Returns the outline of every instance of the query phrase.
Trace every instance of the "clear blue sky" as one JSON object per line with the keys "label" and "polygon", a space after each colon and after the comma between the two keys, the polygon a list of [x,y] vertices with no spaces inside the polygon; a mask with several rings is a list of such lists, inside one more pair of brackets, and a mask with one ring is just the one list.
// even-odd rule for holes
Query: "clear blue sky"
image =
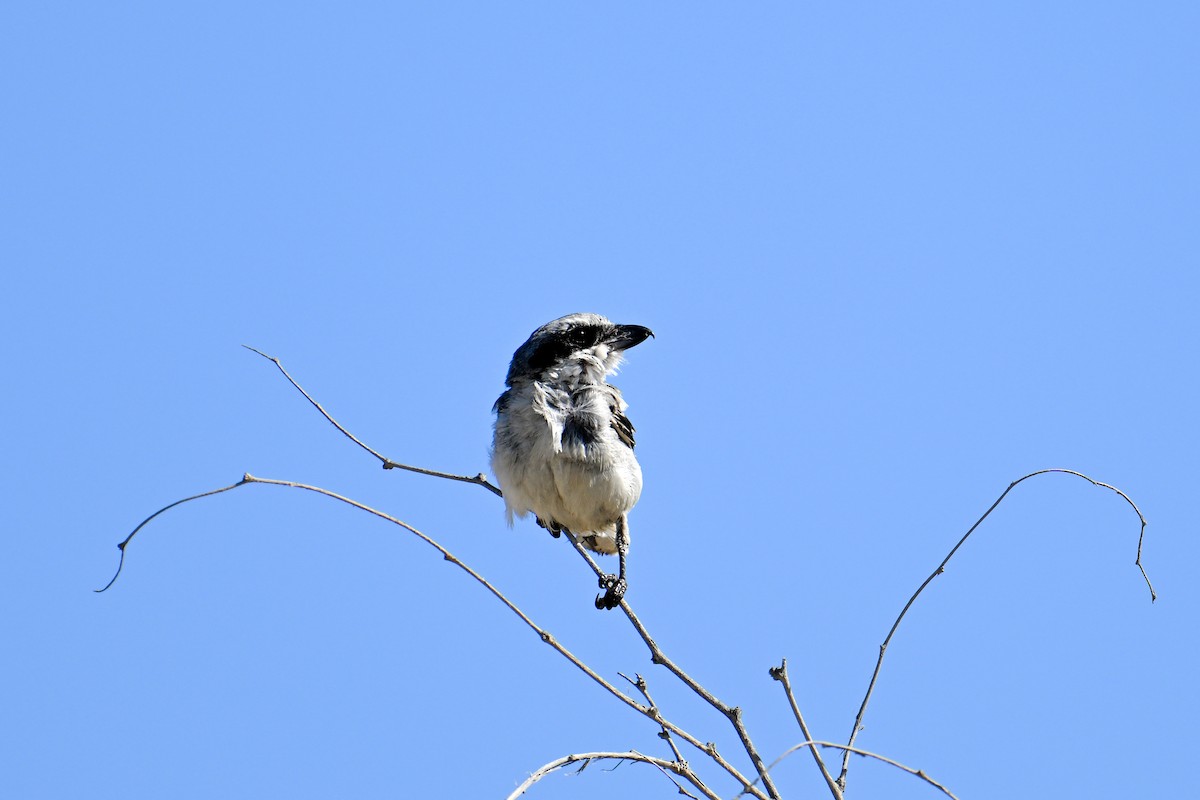
{"label": "clear blue sky", "polygon": [[[569,752],[634,749],[667,757],[656,732],[555,655],[494,599],[411,536],[318,496],[254,486],[165,514],[131,544],[123,578],[103,596],[123,535],[162,504],[254,474],[323,485],[400,516],[469,561],[604,676],[642,671],[665,714],[736,758],[730,727],[653,665],[621,616],[593,611],[594,582],[572,551],[527,522],[507,530],[500,501],[474,487],[383,470],[330,427],[245,342],[275,355],[354,432],[394,459],[467,474],[486,469],[493,404],[514,347],[545,320],[584,309],[656,330],[617,377],[637,427],[646,488],[634,515],[630,599],[668,653],[744,715],[768,759],[801,739],[768,668],[785,656],[817,736],[844,741],[883,637],[906,597],[1011,480],[1042,467],[1070,467],[1125,488],[1149,518],[1144,559],[1161,597],[1154,606],[1133,563],[1138,520],[1117,495],[1052,475],[1019,486],[918,603],[892,647],[859,744],[926,770],[965,798],[1184,796],[1194,790],[1198,589],[1196,372],[1200,180],[1200,12],[1194,3],[631,4],[14,3],[0,8],[0,234],[6,574],[0,585],[0,796],[17,798],[504,797],[531,770]],[[630,764],[542,782],[530,798],[676,797],[657,771]],[[854,762],[851,798],[931,798],[932,788],[880,764]],[[809,758],[794,756],[776,774],[791,798],[823,794]],[[723,797],[735,788],[688,751]]]}

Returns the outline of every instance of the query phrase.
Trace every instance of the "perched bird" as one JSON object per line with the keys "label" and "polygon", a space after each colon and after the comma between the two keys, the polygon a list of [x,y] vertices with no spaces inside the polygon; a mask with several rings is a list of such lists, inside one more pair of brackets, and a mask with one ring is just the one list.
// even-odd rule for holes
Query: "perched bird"
{"label": "perched bird", "polygon": [[602,576],[600,585],[606,594],[596,597],[596,608],[616,608],[626,590],[626,555],[629,543],[627,514],[640,498],[642,474],[634,453],[634,428],[624,413],[626,405],[619,390],[605,381],[621,362],[623,352],[654,335],[646,326],[614,324],[598,314],[578,313],[559,318],[538,328],[514,353],[506,379],[507,389],[494,404],[496,417],[491,464],[504,495],[508,522],[530,513],[556,537],[566,529],[592,552],[619,555],[619,574]]}

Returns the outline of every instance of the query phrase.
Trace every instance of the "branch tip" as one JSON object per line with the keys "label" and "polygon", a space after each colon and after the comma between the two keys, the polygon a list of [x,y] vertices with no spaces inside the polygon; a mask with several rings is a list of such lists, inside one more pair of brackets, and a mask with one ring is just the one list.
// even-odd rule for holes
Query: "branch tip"
{"label": "branch tip", "polygon": [[886,649],[910,609],[925,589],[935,578],[944,573],[945,567],[958,551],[1016,486],[1027,480],[1044,474],[1055,473],[1072,475],[1087,481],[1095,486],[1108,489],[1123,498],[1137,515],[1141,524],[1137,546],[1137,557],[1135,561],[1150,592],[1152,603],[1156,598],[1156,594],[1145,570],[1140,561],[1146,525],[1146,519],[1134,501],[1122,490],[1110,484],[1099,481],[1077,471],[1063,468],[1048,468],[1029,473],[1011,482],[1008,486],[955,544],[934,571],[927,577],[910,597],[900,612],[880,647],[877,662],[853,725],[851,735],[843,748],[842,768],[836,783],[844,790],[847,773],[853,746],[859,732],[863,730],[862,721],[880,673]]}
{"label": "branch tip", "polygon": [[237,488],[250,480],[251,476],[247,473],[242,480],[232,485],[194,495],[178,500],[167,505],[152,514],[144,520],[122,541],[118,545],[120,557],[117,569],[110,581],[102,588],[94,591],[101,594],[113,585],[121,573],[126,553],[126,547],[138,532],[159,515],[174,507],[190,501],[199,499],[228,491]]}

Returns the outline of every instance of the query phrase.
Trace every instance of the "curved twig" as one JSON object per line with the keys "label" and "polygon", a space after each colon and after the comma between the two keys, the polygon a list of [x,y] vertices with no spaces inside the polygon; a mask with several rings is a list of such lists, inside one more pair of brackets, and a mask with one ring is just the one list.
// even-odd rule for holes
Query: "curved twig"
{"label": "curved twig", "polygon": [[151,521],[164,512],[174,507],[184,503],[225,492],[246,484],[248,476],[244,476],[242,480],[228,486],[191,496],[174,502],[156,511],[144,520],[123,540],[117,545],[120,552],[120,560],[116,571],[108,583],[104,587],[92,591],[102,593],[112,586],[120,575],[123,568],[126,547],[136,534]]}
{"label": "curved twig", "polygon": [[895,767],[922,779],[942,792],[953,800],[959,799],[942,784],[935,780],[922,770],[910,767],[887,757],[868,751],[848,746],[820,740],[807,740],[791,747],[778,757],[769,767],[768,771],[773,769],[782,761],[796,751],[805,748],[822,747],[842,750],[848,755],[854,754],[875,759]]}
{"label": "curved twig", "polygon": [[[592,761],[601,760],[633,761],[651,764],[666,774],[674,773],[689,782],[709,800],[720,800],[719,796],[705,785],[686,765],[652,757],[631,750],[626,752],[595,752],[569,755],[550,762],[538,769],[513,792],[508,796],[507,800],[515,800],[522,795],[533,785],[552,772],[578,762],[584,762],[583,768]],[[678,784],[674,782],[680,793],[694,798]]]}
{"label": "curved twig", "polygon": [[953,547],[939,565],[921,584],[909,599],[894,622],[880,648],[877,663],[856,717],[843,759],[837,783],[844,792],[852,745],[861,729],[862,721],[880,673],[886,650],[900,624],[918,597],[931,582],[944,571],[946,565],[966,541],[997,507],[1014,487],[1026,480],[1043,474],[1058,473],[1073,475],[1083,479],[1096,486],[1111,490],[1124,499],[1138,515],[1141,524],[1135,561],[1149,589],[1152,603],[1156,600],[1156,594],[1141,562],[1142,543],[1147,522],[1141,511],[1128,495],[1112,485],[1098,481],[1080,472],[1062,468],[1050,468],[1033,472],[1013,481]]}
{"label": "curved twig", "polygon": [[474,476],[461,475],[436,471],[396,462],[386,457],[360,440],[332,417],[285,369],[278,358],[266,354],[248,345],[241,345],[245,348],[272,362],[283,375],[335,428],[352,441],[380,461],[384,469],[400,469],[426,475],[478,485],[498,496],[502,496],[501,490],[489,482],[482,472]]}

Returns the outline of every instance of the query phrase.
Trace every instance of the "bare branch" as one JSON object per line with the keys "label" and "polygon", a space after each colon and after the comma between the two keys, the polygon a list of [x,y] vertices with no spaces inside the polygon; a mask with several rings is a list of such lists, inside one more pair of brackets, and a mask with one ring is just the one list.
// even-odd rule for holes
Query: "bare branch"
{"label": "bare branch", "polygon": [[338,430],[357,445],[380,461],[384,469],[400,469],[425,475],[478,485],[498,496],[502,496],[501,490],[489,482],[482,472],[474,476],[468,476],[441,472],[396,462],[386,457],[360,440],[332,417],[285,369],[278,358],[266,354],[248,345],[241,345],[245,348],[272,362],[288,381]]}
{"label": "bare branch", "polygon": [[[720,800],[719,796],[705,785],[686,765],[652,757],[631,750],[626,752],[596,752],[569,755],[550,762],[537,770],[512,793],[508,796],[507,800],[515,800],[522,795],[533,785],[552,772],[578,762],[584,762],[584,767],[592,761],[601,760],[633,761],[651,764],[669,776],[673,773],[686,780],[709,800]],[[677,782],[672,779],[680,793],[690,797],[694,797]]]}
{"label": "bare branch", "polygon": [[[700,799],[684,788],[684,787],[674,775],[660,764],[655,763],[654,766],[666,777],[674,784],[677,790],[678,794],[691,798],[694,800]],[[683,768],[688,769],[689,775],[689,779],[695,781],[694,785],[698,785],[700,778],[692,773],[685,762],[682,763]],[[681,762],[675,762],[678,764]]]}
{"label": "bare branch", "polygon": [[[548,631],[538,626],[530,617],[486,579],[435,540],[399,519],[349,498],[320,487],[289,481],[261,478],[245,473],[241,481],[232,485],[179,500],[161,509],[141,523],[119,546],[122,553],[122,564],[126,546],[136,533],[157,516],[177,505],[254,483],[301,489],[319,494],[339,501],[392,523],[405,529],[438,551],[442,557],[467,573],[511,610],[547,644],[619,700],[708,755],[743,787],[751,787],[751,781],[722,757],[711,743],[703,743],[698,738],[666,719],[655,709],[639,703],[602,677],[565,647]],[[753,789],[753,793],[761,800],[766,800],[766,796],[761,790]]]}
{"label": "bare branch", "polygon": [[120,551],[120,560],[116,571],[108,583],[103,587],[94,591],[98,593],[104,592],[113,585],[121,573],[125,557],[125,549],[134,536],[151,521],[164,512],[176,506],[195,500],[225,492],[239,487],[246,484],[248,475],[235,484],[195,495],[173,502],[155,512],[144,520],[122,541],[117,545]]}
{"label": "bare branch", "polygon": [[929,584],[944,571],[946,565],[966,541],[999,505],[1013,488],[1027,479],[1050,473],[1059,473],[1077,476],[1096,486],[1111,490],[1124,499],[1138,515],[1141,525],[1138,542],[1136,563],[1150,591],[1152,603],[1156,600],[1156,594],[1141,563],[1142,543],[1147,522],[1137,505],[1124,492],[1109,484],[1098,481],[1082,473],[1069,469],[1051,468],[1033,472],[1013,481],[953,547],[934,571],[926,578],[909,599],[896,619],[881,646],[875,668],[854,723],[843,758],[841,770],[836,783],[845,791],[846,779],[852,747],[861,728],[862,721],[880,673],[886,650],[900,624],[915,601]]}
{"label": "bare branch", "polygon": [[[779,800],[780,796],[772,780],[766,771],[765,764],[756,749],[742,720],[741,708],[724,703],[685,672],[662,651],[626,600],[622,599],[620,606],[650,651],[652,663],[663,665],[694,692],[729,719],[771,798]],[[577,540],[574,535],[568,533],[568,537],[575,549],[591,567],[599,578],[605,574],[588,552]],[[746,784],[743,789],[750,791],[753,784]],[[715,746],[711,745],[710,755],[715,754]]]}
{"label": "bare branch", "polygon": [[[816,743],[812,741],[810,732],[800,710],[792,689],[787,668],[787,660],[783,659],[780,666],[770,669],[769,673],[773,679],[782,683],[785,693],[802,734],[810,744],[809,748],[818,767],[835,800],[842,800],[842,794],[841,789],[828,770]],[[776,764],[782,759],[776,759]],[[772,764],[768,771],[775,766]]]}
{"label": "bare branch", "polygon": [[848,746],[820,740],[809,740],[794,745],[777,758],[770,766],[769,770],[774,768],[782,761],[797,750],[816,746],[841,750],[848,755],[853,754],[875,759],[895,767],[922,779],[942,792],[953,800],[959,799],[943,785],[935,780],[922,770],[915,769],[887,757],[871,752]]}
{"label": "bare branch", "polygon": [[[647,683],[642,675],[635,672],[636,680],[631,679],[622,673],[617,673],[623,678],[634,686],[640,691],[651,711],[656,715],[659,713],[656,705],[649,694]],[[687,764],[676,744],[671,737],[669,729],[664,726],[658,736],[667,742],[675,756],[676,760],[686,766]]]}

